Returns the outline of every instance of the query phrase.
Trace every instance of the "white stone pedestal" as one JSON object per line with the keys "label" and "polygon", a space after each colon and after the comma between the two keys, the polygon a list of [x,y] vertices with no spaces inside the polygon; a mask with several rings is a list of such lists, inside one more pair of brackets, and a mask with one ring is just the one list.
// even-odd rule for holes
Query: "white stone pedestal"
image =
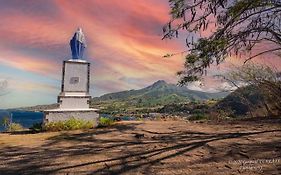
{"label": "white stone pedestal", "polygon": [[44,111],[44,123],[56,121],[60,121],[67,120],[73,117],[78,119],[89,120],[97,122],[99,115],[97,112],[97,109],[93,109],[89,108],[89,105],[91,98],[89,94],[90,80],[90,63],[83,60],[69,60],[63,62],[62,75],[61,92],[58,97],[59,109],[48,110]]}
{"label": "white stone pedestal", "polygon": [[58,109],[54,109],[52,110],[48,110],[44,111],[45,116],[44,119],[43,123],[53,122],[62,121],[68,120],[72,118],[85,120],[88,121],[93,121],[95,125],[96,126],[97,126],[99,117],[99,115],[95,109],[83,109],[79,110],[79,109],[74,110]]}

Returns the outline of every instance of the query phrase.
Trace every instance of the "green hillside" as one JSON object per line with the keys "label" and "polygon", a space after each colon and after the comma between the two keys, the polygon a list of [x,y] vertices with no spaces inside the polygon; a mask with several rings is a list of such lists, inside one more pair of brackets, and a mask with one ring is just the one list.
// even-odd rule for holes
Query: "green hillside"
{"label": "green hillside", "polygon": [[191,90],[185,87],[180,87],[176,85],[167,83],[163,80],[160,80],[147,87],[137,90],[132,90],[113,93],[107,94],[100,97],[96,97],[92,99],[91,105],[97,107],[123,108],[129,109],[131,107],[138,107],[136,108],[161,106],[169,104],[178,103],[183,103],[193,101],[201,101],[209,99],[216,99],[225,97],[228,93],[224,92],[220,93],[210,93],[198,91]]}

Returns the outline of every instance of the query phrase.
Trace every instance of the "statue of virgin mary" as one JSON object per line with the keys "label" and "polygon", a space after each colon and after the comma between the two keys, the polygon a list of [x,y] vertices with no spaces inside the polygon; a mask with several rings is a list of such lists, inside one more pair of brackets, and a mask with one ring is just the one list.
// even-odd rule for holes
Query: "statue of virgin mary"
{"label": "statue of virgin mary", "polygon": [[86,47],[86,43],[84,34],[83,33],[81,28],[78,28],[78,29],[75,33],[71,40],[70,39],[70,44],[72,55],[72,59],[82,59],[84,51]]}

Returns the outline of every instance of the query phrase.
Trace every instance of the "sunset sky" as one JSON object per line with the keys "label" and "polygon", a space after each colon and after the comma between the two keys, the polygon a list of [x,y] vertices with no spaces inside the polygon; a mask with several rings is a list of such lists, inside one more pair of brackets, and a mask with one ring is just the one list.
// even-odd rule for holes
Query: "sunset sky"
{"label": "sunset sky", "polygon": [[[78,27],[82,27],[86,38],[88,47],[84,56],[91,64],[91,96],[98,96],[110,92],[133,89],[138,89],[147,86],[160,79],[172,83],[177,83],[176,71],[181,70],[184,59],[182,55],[166,59],[161,57],[168,53],[178,52],[184,49],[184,39],[162,40],[162,27],[169,19],[169,7],[168,0],[47,0],[0,0],[0,80],[8,82],[7,88],[0,95],[0,108],[6,108],[55,103],[60,90],[62,60],[69,60],[71,55],[69,41]],[[211,79],[203,90],[212,91],[214,83]],[[214,68],[213,72],[224,68]],[[233,58],[232,62],[238,62]],[[194,88],[203,88],[192,86]]]}

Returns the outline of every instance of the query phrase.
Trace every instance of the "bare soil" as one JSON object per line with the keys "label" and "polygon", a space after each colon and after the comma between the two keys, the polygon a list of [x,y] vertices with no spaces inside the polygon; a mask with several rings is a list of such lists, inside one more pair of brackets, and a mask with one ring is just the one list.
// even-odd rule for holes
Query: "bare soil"
{"label": "bare soil", "polygon": [[251,120],[227,122],[211,122],[197,123],[182,121],[150,121],[128,122],[120,122],[108,128],[100,128],[84,131],[56,132],[33,134],[0,134],[0,174],[90,174],[146,174],[150,175],[154,174],[169,175],[171,174],[208,175],[248,174],[246,175],[262,174],[266,175],[273,174],[277,175],[281,174],[281,129],[280,119],[270,119],[266,120]]}

